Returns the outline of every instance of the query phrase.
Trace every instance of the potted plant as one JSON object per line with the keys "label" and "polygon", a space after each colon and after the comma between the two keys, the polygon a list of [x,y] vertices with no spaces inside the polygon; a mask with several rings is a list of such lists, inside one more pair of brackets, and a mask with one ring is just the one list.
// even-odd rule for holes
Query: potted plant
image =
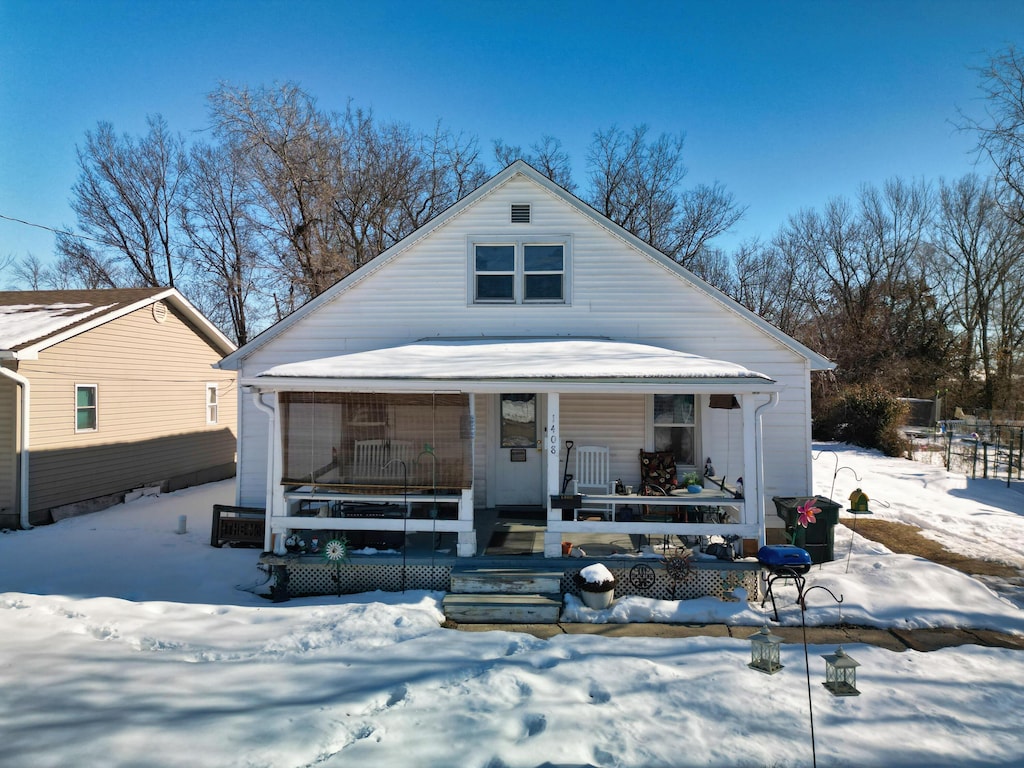
{"label": "potted plant", "polygon": [[616,579],[605,565],[597,563],[583,568],[574,575],[574,581],[580,592],[583,603],[589,608],[599,610],[608,608],[614,600],[614,591],[616,584]]}
{"label": "potted plant", "polygon": [[703,490],[700,476],[695,472],[689,472],[683,475],[682,482],[689,493],[698,493]]}

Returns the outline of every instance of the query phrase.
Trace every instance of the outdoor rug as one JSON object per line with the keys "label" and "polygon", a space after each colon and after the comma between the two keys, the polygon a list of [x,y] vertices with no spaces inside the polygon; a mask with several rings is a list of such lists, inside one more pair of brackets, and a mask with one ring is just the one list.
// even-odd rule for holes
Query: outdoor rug
{"label": "outdoor rug", "polygon": [[497,522],[486,549],[486,555],[530,555],[543,550],[544,527],[532,521],[503,520]]}

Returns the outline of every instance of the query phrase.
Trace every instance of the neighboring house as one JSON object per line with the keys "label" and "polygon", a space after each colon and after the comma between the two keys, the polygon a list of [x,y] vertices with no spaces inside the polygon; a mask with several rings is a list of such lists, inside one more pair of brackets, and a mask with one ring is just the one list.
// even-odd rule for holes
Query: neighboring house
{"label": "neighboring house", "polygon": [[0,527],[28,527],[121,502],[126,492],[146,486],[170,490],[233,476],[235,469],[236,392],[234,375],[210,367],[236,347],[174,288],[0,292]]}
{"label": "neighboring house", "polygon": [[[833,365],[612,222],[519,160],[440,215],[221,361],[221,369],[239,372],[239,446],[238,505],[267,507],[266,543],[295,529],[332,530],[343,525],[333,516],[346,513],[345,528],[452,534],[460,557],[477,554],[476,527],[484,508],[547,508],[544,553],[554,557],[575,532],[630,534],[653,530],[618,507],[603,519],[577,519],[558,507],[566,476],[575,470],[566,442],[610,448],[610,478],[640,486],[639,450],[671,449],[678,471],[703,471],[707,458],[731,484],[743,477],[746,498],[730,502],[727,524],[668,518],[657,529],[670,533],[731,533],[763,543],[766,524],[777,525],[770,497],[811,493],[810,373]],[[361,519],[358,506],[375,501],[407,506],[406,519]]]}

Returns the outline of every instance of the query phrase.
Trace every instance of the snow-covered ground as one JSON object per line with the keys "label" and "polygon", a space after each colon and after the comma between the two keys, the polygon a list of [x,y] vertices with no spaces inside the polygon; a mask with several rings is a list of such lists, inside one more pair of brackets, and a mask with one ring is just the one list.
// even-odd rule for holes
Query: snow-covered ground
{"label": "snow-covered ground", "polygon": [[[732,638],[667,639],[561,635],[547,641],[507,631],[464,633],[440,628],[439,593],[371,594],[271,603],[250,591],[263,581],[254,550],[212,549],[208,543],[211,505],[233,502],[233,485],[225,482],[132,503],[44,528],[0,535],[0,766],[450,766],[486,768],[529,766],[807,766],[813,761],[803,646],[782,646],[783,671],[771,677],[749,669],[750,643]],[[1024,762],[1024,653],[968,645],[929,653],[893,652],[859,643],[845,648],[858,662],[859,697],[834,698],[820,685],[828,646],[809,646],[816,759],[828,766],[1011,766]],[[815,461],[816,491],[843,501],[857,485],[867,492],[878,517],[914,523],[952,549],[1024,566],[1024,495],[997,481],[969,481],[941,470],[839,445],[822,445]],[[888,627],[964,626],[1024,634],[1024,612],[972,578],[917,558],[894,554],[840,526],[836,530],[836,561],[813,569],[807,580],[844,596],[839,606],[820,591],[808,596],[808,624],[846,622]],[[566,618],[727,623],[756,629],[770,616],[757,606],[706,599],[674,603],[627,598],[599,615],[571,602]],[[781,623],[799,625],[792,587],[779,586]],[[181,514],[188,515],[188,533],[175,533]]]}

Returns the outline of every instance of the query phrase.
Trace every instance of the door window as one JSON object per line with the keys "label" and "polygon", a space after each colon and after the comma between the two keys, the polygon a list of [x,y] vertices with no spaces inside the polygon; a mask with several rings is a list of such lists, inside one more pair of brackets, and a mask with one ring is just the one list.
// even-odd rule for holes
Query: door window
{"label": "door window", "polygon": [[501,394],[501,448],[534,447],[536,443],[536,394]]}

